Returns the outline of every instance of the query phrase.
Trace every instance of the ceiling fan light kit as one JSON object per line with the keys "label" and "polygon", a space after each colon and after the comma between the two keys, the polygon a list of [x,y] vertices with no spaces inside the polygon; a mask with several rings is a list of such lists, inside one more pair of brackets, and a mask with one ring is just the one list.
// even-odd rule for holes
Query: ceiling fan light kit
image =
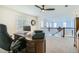
{"label": "ceiling fan light kit", "polygon": [[45,10],[40,10],[43,12],[45,12]]}
{"label": "ceiling fan light kit", "polygon": [[68,5],[65,5],[65,7],[68,7]]}
{"label": "ceiling fan light kit", "polygon": [[52,11],[56,9],[54,8],[45,8],[45,5],[41,5],[43,6],[41,7],[37,5],[34,5],[41,10],[43,12],[48,11]]}

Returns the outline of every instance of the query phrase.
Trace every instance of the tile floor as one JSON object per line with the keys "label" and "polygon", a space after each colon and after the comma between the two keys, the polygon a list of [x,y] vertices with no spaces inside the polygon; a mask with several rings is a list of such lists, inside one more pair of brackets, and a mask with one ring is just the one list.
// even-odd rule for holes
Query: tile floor
{"label": "tile floor", "polygon": [[46,40],[46,52],[49,53],[77,53],[77,50],[74,46],[74,38],[64,37],[66,38],[60,37],[47,37]]}

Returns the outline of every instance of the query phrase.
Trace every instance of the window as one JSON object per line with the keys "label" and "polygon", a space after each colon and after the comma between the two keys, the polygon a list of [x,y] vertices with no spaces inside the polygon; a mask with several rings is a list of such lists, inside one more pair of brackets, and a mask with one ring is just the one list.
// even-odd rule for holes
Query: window
{"label": "window", "polygon": [[66,27],[66,22],[64,22],[63,25],[63,27]]}
{"label": "window", "polygon": [[44,23],[45,22],[41,21],[41,27],[44,27]]}
{"label": "window", "polygon": [[52,23],[50,23],[50,27],[52,27]]}
{"label": "window", "polygon": [[26,24],[26,17],[22,16],[17,16],[16,23],[16,30],[18,31],[22,31],[23,30],[23,26],[27,25],[28,21],[27,22]]}
{"label": "window", "polygon": [[57,27],[57,23],[54,23],[54,27]]}
{"label": "window", "polygon": [[48,21],[46,24],[46,27],[49,27]]}

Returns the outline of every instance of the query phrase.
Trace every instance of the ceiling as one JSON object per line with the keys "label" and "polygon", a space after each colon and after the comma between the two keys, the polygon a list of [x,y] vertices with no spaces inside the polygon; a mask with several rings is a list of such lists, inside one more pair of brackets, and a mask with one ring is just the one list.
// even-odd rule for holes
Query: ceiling
{"label": "ceiling", "polygon": [[24,13],[29,14],[34,16],[38,16],[40,14],[39,9],[32,5],[4,5],[4,7],[7,7],[14,10]]}
{"label": "ceiling", "polygon": [[[79,11],[79,6],[77,5],[68,5],[68,7],[65,7],[65,5],[45,5],[45,8],[56,8],[54,9],[56,10],[50,11],[41,12],[41,10],[33,5],[5,5],[5,7],[7,7],[21,12],[29,14],[36,16],[44,16],[48,17],[46,16],[56,17],[66,15],[72,16],[75,15],[75,11],[78,11]],[[42,6],[40,5],[39,5],[40,7]],[[79,14],[78,12],[77,13]]]}

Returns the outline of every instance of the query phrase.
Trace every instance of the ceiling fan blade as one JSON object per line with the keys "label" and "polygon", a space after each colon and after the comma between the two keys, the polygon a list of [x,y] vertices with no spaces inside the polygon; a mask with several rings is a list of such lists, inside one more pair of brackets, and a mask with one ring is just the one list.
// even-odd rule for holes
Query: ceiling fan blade
{"label": "ceiling fan blade", "polygon": [[50,8],[48,9],[43,9],[46,10],[55,10],[55,8]]}
{"label": "ceiling fan blade", "polygon": [[35,5],[36,7],[42,10],[42,8],[37,5]]}

